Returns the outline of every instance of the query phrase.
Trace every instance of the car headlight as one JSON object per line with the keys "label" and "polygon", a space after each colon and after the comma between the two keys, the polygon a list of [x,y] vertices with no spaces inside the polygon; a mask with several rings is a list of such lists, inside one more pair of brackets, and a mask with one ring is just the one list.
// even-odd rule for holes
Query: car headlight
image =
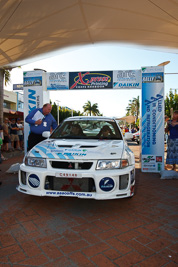
{"label": "car headlight", "polygon": [[123,159],[119,160],[98,160],[96,169],[99,170],[111,169],[115,169],[124,168],[128,166],[128,160],[126,159]]}
{"label": "car headlight", "polygon": [[47,163],[45,158],[41,158],[29,157],[25,157],[25,165],[29,166],[34,167],[46,168],[47,167]]}

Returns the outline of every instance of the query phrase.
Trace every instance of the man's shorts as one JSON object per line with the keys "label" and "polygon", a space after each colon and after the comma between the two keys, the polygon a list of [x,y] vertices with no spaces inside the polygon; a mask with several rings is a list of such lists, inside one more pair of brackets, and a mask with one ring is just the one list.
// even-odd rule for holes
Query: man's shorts
{"label": "man's shorts", "polygon": [[23,135],[18,135],[19,139],[19,141],[23,141]]}
{"label": "man's shorts", "polygon": [[18,141],[19,141],[19,139],[18,135],[11,134],[11,142]]}
{"label": "man's shorts", "polygon": [[4,136],[3,144],[4,143],[5,144],[10,142],[10,140],[8,136]]}

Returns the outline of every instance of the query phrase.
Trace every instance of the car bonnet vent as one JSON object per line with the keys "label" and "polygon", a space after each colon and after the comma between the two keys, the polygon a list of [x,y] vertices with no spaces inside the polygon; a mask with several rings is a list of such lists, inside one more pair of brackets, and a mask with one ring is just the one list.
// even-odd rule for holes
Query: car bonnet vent
{"label": "car bonnet vent", "polygon": [[74,146],[70,145],[58,145],[58,147],[63,148],[70,148]]}
{"label": "car bonnet vent", "polygon": [[98,146],[80,146],[80,148],[96,148]]}

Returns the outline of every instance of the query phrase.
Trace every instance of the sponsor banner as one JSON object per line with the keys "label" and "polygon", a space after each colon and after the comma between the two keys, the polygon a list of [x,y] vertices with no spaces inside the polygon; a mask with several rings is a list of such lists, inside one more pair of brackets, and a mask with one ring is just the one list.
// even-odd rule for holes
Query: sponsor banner
{"label": "sponsor banner", "polygon": [[113,89],[141,89],[142,87],[141,74],[141,70],[119,70],[117,71],[113,71]]}
{"label": "sponsor banner", "polygon": [[90,71],[86,72],[70,72],[69,75],[69,89],[112,89],[113,85],[112,79],[113,75],[113,72],[111,71]]}
{"label": "sponsor banner", "polygon": [[24,72],[23,75],[24,79],[23,77],[23,85],[24,87],[28,87],[31,86],[29,87],[38,86],[42,86],[42,74],[41,76],[40,71],[35,71],[36,72],[38,73],[34,76],[33,75],[34,71],[32,71],[28,71],[30,72]]}
{"label": "sponsor banner", "polygon": [[23,90],[23,84],[13,84],[13,90]]}
{"label": "sponsor banner", "polygon": [[[141,89],[142,84],[141,77],[141,70],[118,70],[116,71],[99,71],[77,72],[52,72],[46,73],[47,85],[47,90],[64,90],[73,89],[77,90],[84,89],[82,90],[89,89]],[[39,82],[39,79],[35,80],[34,81],[34,77],[28,77],[25,82],[27,82],[25,86],[29,85],[33,86]]]}
{"label": "sponsor banner", "polygon": [[69,73],[67,72],[51,72],[46,74],[47,80],[47,90],[64,90],[69,89]]}
{"label": "sponsor banner", "polygon": [[142,132],[142,171],[147,172],[159,172],[164,169],[164,118],[164,67],[149,67],[147,68],[142,68],[142,126],[141,124]]}
{"label": "sponsor banner", "polygon": [[[23,73],[24,77],[24,84],[25,82],[24,89],[24,121],[26,117],[33,109],[40,108],[43,106],[43,90],[42,83],[43,71],[29,71]],[[30,128],[28,123],[24,123],[24,141],[25,153],[27,150],[27,146],[28,146],[27,142],[29,133],[30,132]],[[29,85],[26,84],[30,83],[29,84]]]}

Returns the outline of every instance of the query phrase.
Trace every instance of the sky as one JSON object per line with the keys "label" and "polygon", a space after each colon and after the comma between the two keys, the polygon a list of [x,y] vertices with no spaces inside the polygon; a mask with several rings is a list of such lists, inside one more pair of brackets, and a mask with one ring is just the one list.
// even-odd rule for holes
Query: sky
{"label": "sky", "polygon": [[[130,45],[119,44],[115,43],[111,44],[103,43],[104,44],[87,45],[80,47],[76,47],[70,50],[62,50],[52,57],[21,66],[21,68],[16,68],[11,71],[11,84],[4,88],[7,90],[13,91],[13,84],[19,84],[23,83],[23,71],[29,71],[34,70],[34,68],[44,69],[48,72],[62,72],[85,71],[98,71],[121,70],[132,70],[141,69],[141,67],[152,66],[156,66],[161,63],[167,61],[171,62],[165,66],[165,96],[169,93],[170,89],[178,89],[178,54],[150,50],[146,47],[138,47]],[[138,96],[141,98],[141,89],[130,89],[114,90],[110,89],[110,90],[72,90],[50,91],[50,99],[52,103],[56,100],[60,101],[59,105],[71,108],[72,109],[83,112],[83,105],[89,101],[93,104],[97,102],[100,113],[101,113],[105,116],[118,117],[122,117],[126,115],[126,108],[128,105],[130,100]],[[171,73],[177,73],[175,74],[169,74]]]}

